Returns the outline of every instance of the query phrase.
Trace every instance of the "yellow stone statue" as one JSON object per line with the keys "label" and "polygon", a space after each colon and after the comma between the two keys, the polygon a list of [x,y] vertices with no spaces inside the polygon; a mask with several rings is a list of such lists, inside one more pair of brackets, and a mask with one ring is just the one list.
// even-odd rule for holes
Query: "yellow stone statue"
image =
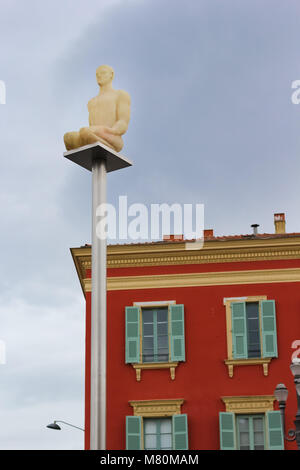
{"label": "yellow stone statue", "polygon": [[64,141],[67,150],[75,149],[85,145],[100,142],[104,144],[118,152],[123,148],[123,141],[122,136],[127,130],[130,118],[130,95],[126,92],[122,90],[114,90],[112,87],[112,82],[114,75],[114,71],[110,66],[102,65],[96,70],[96,76],[100,89],[99,94],[88,102],[89,120],[89,127],[84,127],[78,132],[69,132],[64,135]]}

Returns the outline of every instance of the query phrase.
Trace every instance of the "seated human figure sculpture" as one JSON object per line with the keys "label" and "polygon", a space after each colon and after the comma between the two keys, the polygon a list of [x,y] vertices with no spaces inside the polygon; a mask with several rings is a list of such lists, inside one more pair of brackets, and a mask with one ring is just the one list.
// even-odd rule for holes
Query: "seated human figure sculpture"
{"label": "seated human figure sculpture", "polygon": [[122,136],[127,130],[130,118],[130,95],[126,92],[122,90],[116,90],[112,88],[112,82],[114,75],[113,68],[104,64],[97,68],[96,75],[97,81],[100,88],[99,94],[88,102],[89,120],[89,127],[82,127],[79,132],[69,132],[64,135],[64,140],[67,151],[97,142],[100,142],[113,149],[119,153],[123,147],[123,141]]}

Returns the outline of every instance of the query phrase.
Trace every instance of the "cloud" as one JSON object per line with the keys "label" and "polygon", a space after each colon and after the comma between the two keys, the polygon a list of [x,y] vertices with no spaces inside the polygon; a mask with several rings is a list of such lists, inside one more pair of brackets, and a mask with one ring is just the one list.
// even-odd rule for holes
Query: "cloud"
{"label": "cloud", "polygon": [[43,2],[3,0],[1,4],[0,27],[1,80],[5,81],[7,94],[6,105],[0,105],[0,217],[1,223],[0,338],[7,342],[7,366],[0,366],[2,382],[0,396],[2,424],[0,439],[2,448],[80,448],[83,437],[70,430],[56,434],[42,427],[51,419],[59,418],[83,425],[84,300],[69,251],[69,246],[78,246],[90,241],[91,175],[63,158],[63,134],[87,124],[86,102],[98,92],[95,76],[96,67],[102,63],[113,65],[116,73],[114,86],[129,91],[132,97],[132,118],[125,140],[124,154],[135,161],[132,168],[108,176],[108,201],[117,202],[118,195],[128,195],[128,202],[155,203],[170,202],[205,203],[206,227],[213,227],[217,234],[248,233],[253,222],[261,223],[261,231],[273,231],[272,212],[287,211],[288,231],[300,231],[298,212],[299,188],[299,107],[291,104],[291,82],[300,78],[299,51],[299,2],[291,1],[288,7],[279,0],[249,0],[242,3],[235,0],[208,0],[184,2],[177,0],[89,0],[88,5],[81,0]]}
{"label": "cloud", "polygon": [[[6,343],[6,364],[0,366],[1,380],[6,385],[0,388],[0,399],[2,406],[1,415],[10,418],[8,426],[3,426],[0,431],[1,447],[8,445],[8,448],[36,448],[50,447],[58,442],[53,434],[41,433],[41,439],[37,438],[51,419],[59,419],[83,424],[83,409],[82,404],[84,393],[83,381],[84,369],[84,308],[79,289],[77,295],[64,289],[64,296],[59,297],[59,290],[56,285],[53,294],[57,297],[53,303],[49,294],[45,292],[37,303],[21,301],[22,296],[17,292],[14,299],[1,299],[0,317],[1,321],[1,339]],[[59,448],[72,444],[63,438]],[[74,442],[80,445],[77,437]],[[25,440],[21,442],[22,433]],[[26,416],[26,421],[21,419]],[[37,284],[37,290],[41,287]]]}

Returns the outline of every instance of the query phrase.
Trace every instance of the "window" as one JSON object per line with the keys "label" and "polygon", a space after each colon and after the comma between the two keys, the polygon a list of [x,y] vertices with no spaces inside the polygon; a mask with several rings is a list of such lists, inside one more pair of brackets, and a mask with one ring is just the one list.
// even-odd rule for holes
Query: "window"
{"label": "window", "polygon": [[220,413],[220,441],[222,450],[279,450],[284,449],[284,445],[280,411],[269,411],[264,415],[235,415],[235,413],[225,412]]}
{"label": "window", "polygon": [[180,410],[183,400],[156,400],[152,401],[141,401],[129,402],[134,409],[134,416],[126,416],[126,449],[131,450],[188,450],[188,423],[186,414],[180,414]]}
{"label": "window", "polygon": [[265,450],[265,432],[264,415],[257,415],[251,416],[243,415],[239,416],[239,414],[236,418],[237,434],[237,448],[240,450]]}
{"label": "window", "polygon": [[162,418],[164,419],[155,418],[151,419],[147,417],[144,421],[144,450],[172,450],[172,418]]}
{"label": "window", "polygon": [[228,359],[224,362],[228,365],[229,375],[233,377],[233,366],[240,364],[262,364],[264,368],[264,374],[268,376],[268,364],[271,358],[277,357],[277,342],[276,321],[275,300],[267,300],[265,296],[260,297],[250,297],[242,299],[226,299],[225,303],[226,307],[227,337]]}
{"label": "window", "polygon": [[185,343],[184,320],[184,305],[171,304],[166,306],[154,305],[150,307],[140,306],[134,306],[126,307],[125,312],[125,321],[126,325],[125,340],[125,360],[127,364],[132,364],[136,371],[136,375],[138,382],[141,378],[141,369],[170,368],[171,378],[175,379],[175,368],[178,364],[178,361],[185,361]]}
{"label": "window", "polygon": [[246,302],[246,319],[247,341],[247,350],[248,358],[253,357],[261,357],[260,337],[259,314],[259,302]]}
{"label": "window", "polygon": [[165,362],[169,360],[169,343],[168,320],[168,308],[159,308],[155,309],[142,309],[142,362]]}
{"label": "window", "polygon": [[232,328],[232,336],[233,344],[232,353],[234,358],[269,357],[277,357],[276,323],[275,314],[275,302],[272,300],[265,300],[258,302],[231,302]]}

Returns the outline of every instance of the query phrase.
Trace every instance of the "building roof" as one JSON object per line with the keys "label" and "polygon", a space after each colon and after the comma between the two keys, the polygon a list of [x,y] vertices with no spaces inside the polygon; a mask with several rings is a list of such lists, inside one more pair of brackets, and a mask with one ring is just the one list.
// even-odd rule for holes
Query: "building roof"
{"label": "building roof", "polygon": [[[204,237],[203,247],[195,245],[193,249],[192,243],[187,247],[187,242],[196,241],[172,238],[153,242],[117,244],[107,245],[107,266],[110,271],[109,276],[130,275],[128,269],[135,269],[135,275],[144,275],[151,269],[170,266],[195,265],[207,265],[207,273],[213,269],[208,266],[220,264],[215,269],[225,271],[229,269],[235,270],[236,263],[248,263],[246,269],[251,269],[252,262],[265,261],[300,260],[300,233],[273,233],[219,236],[211,235],[212,231],[207,231],[210,235]],[[71,248],[72,255],[83,291],[85,291],[85,284],[90,277],[91,263],[91,244],[86,244],[80,247]],[[117,268],[122,269],[113,274],[111,270]],[[137,268],[143,269],[136,272]]]}
{"label": "building roof", "polygon": [[[216,242],[246,240],[258,240],[279,239],[292,238],[296,237],[300,237],[300,232],[289,233],[277,234],[273,233],[251,234],[229,235],[217,236],[212,235],[204,236],[205,243],[212,241]],[[190,243],[195,242],[195,239],[171,238],[173,239],[167,239],[155,241],[145,242],[119,243],[107,245],[111,247],[118,246],[120,247],[133,246],[161,245],[179,243]],[[81,248],[86,248],[91,247],[91,244],[86,244],[81,246]]]}

